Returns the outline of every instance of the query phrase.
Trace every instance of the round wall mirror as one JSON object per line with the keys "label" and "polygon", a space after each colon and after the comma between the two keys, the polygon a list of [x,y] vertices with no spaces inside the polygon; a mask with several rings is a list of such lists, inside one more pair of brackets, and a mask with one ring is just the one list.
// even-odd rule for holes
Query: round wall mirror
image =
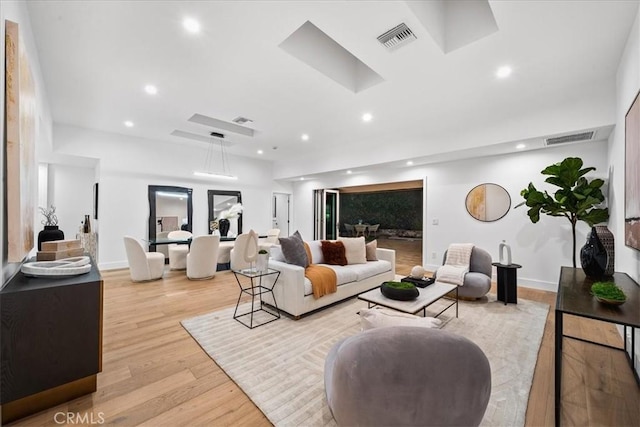
{"label": "round wall mirror", "polygon": [[471,216],[480,221],[489,222],[495,221],[505,216],[509,212],[511,201],[509,193],[501,186],[493,183],[484,183],[475,187],[467,194],[466,201],[466,209]]}

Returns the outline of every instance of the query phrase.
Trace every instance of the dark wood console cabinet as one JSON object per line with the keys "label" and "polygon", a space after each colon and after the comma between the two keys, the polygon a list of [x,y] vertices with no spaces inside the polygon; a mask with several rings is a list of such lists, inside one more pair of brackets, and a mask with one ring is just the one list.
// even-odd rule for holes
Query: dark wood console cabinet
{"label": "dark wood console cabinet", "polygon": [[102,330],[103,282],[97,267],[93,264],[90,273],[64,278],[40,278],[26,277],[19,271],[0,292],[1,328],[0,334],[1,348],[1,375],[0,402],[2,406],[2,422],[6,423],[75,398],[95,391],[97,375],[101,370],[102,360]]}

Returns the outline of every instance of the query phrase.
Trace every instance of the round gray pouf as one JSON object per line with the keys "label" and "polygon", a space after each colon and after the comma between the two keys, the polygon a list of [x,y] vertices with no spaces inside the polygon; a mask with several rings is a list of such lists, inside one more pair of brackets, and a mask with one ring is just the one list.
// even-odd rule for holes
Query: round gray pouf
{"label": "round gray pouf", "polygon": [[491,392],[491,372],[488,359],[479,347],[467,338],[437,329],[398,326],[371,329],[340,341],[332,347],[325,362],[325,390],[329,407],[338,425],[397,426],[466,426],[479,425],[484,415]]}

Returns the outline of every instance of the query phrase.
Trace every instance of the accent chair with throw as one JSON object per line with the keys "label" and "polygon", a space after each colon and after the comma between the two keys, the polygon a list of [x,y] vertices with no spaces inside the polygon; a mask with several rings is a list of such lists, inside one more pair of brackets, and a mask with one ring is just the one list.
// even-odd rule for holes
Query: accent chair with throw
{"label": "accent chair with throw", "polygon": [[[491,256],[486,250],[473,246],[469,260],[468,271],[464,276],[462,284],[458,286],[458,297],[465,299],[477,299],[482,297],[488,293],[491,287],[492,265],[492,260]],[[433,277],[439,280],[438,276],[442,267],[435,271]],[[447,261],[447,255],[449,251],[445,251],[443,259],[443,266]]]}

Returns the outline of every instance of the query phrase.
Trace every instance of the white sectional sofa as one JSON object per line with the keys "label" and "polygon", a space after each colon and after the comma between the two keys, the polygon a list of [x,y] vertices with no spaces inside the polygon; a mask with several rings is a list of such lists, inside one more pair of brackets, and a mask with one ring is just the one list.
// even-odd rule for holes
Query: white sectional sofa
{"label": "white sectional sofa", "polygon": [[[365,264],[354,264],[342,266],[317,263],[333,269],[336,273],[338,283],[337,292],[315,299],[313,295],[310,281],[305,277],[303,267],[286,263],[273,258],[269,259],[269,268],[281,271],[281,273],[273,289],[278,308],[298,319],[302,315],[356,295],[379,286],[383,282],[395,279],[395,250],[378,248],[376,251],[377,261],[369,261]],[[263,300],[273,306],[273,299],[270,293],[263,294]],[[270,288],[275,278],[275,274],[263,278]]]}

